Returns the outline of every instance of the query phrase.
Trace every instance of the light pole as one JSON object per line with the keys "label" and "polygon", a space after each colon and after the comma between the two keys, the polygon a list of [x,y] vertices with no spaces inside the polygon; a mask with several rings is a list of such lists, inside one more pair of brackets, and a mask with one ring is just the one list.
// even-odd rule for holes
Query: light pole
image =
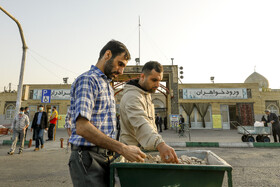
{"label": "light pole", "polygon": [[23,31],[19,22],[10,14],[0,6],[0,9],[8,16],[13,20],[15,21],[19,29],[20,34],[23,46],[23,50],[21,66],[20,74],[19,79],[19,83],[17,93],[16,110],[15,109],[16,114],[18,112],[21,105],[22,90],[23,84],[23,78],[25,66],[26,52],[27,48],[28,48],[25,42],[24,35],[23,36]]}
{"label": "light pole", "polygon": [[173,62],[174,58],[171,58],[172,64],[173,67]]}

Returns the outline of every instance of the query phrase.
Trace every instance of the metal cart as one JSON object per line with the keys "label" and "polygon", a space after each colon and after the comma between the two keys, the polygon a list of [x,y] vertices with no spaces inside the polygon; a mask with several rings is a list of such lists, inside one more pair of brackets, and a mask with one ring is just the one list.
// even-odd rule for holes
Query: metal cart
{"label": "metal cart", "polygon": [[179,124],[179,132],[178,133],[179,137],[187,137],[186,133],[187,134],[188,133],[189,140],[191,143],[191,138],[190,129],[188,125],[189,124],[181,123],[183,124]]}
{"label": "metal cart", "polygon": [[[241,138],[242,141],[245,142],[255,142],[255,140],[258,142],[270,142],[269,134],[270,136],[271,134],[271,128],[270,126],[266,127],[262,127],[246,126],[238,126],[237,129],[239,134],[243,134]],[[256,140],[254,137],[254,135],[256,135]]]}

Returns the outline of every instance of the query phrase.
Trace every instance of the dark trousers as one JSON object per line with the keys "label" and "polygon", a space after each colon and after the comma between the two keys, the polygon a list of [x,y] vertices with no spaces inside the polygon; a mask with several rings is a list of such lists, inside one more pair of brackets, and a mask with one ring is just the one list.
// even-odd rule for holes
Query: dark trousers
{"label": "dark trousers", "polygon": [[38,126],[34,128],[34,138],[36,142],[35,147],[38,148],[39,148],[40,142],[42,146],[44,144],[43,137],[44,133],[44,129],[42,129]]}
{"label": "dark trousers", "polygon": [[167,127],[167,123],[164,123],[164,130],[165,130],[169,129]]}
{"label": "dark trousers", "polygon": [[278,142],[280,142],[280,125],[278,124],[274,124],[276,125],[272,124],[272,130],[274,141],[275,142],[277,142],[277,134],[278,136]]}
{"label": "dark trousers", "polygon": [[110,166],[109,168],[110,162],[109,157],[90,151],[85,150],[75,151],[71,150],[71,155],[69,161],[69,168],[72,181],[74,187],[82,187],[86,186],[101,187],[108,187],[110,183]]}
{"label": "dark trousers", "polygon": [[55,124],[50,124],[48,131],[48,138],[49,140],[53,140],[53,130],[55,126]]}
{"label": "dark trousers", "polygon": [[160,129],[160,132],[162,132],[162,124],[160,123],[155,124],[157,125],[157,129]]}

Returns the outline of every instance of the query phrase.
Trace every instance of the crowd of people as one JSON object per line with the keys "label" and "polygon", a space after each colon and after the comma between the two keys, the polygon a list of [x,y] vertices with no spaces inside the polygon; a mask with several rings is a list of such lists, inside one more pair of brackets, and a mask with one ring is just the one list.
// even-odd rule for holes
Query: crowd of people
{"label": "crowd of people", "polygon": [[[34,151],[39,151],[40,147],[42,150],[44,147],[44,131],[48,131],[48,140],[46,141],[53,140],[53,129],[55,126],[57,122],[58,117],[58,113],[55,106],[52,109],[52,113],[49,119],[47,112],[44,111],[44,106],[40,105],[38,109],[39,111],[35,113],[31,126],[31,130],[29,131],[33,132],[33,134],[32,139],[36,142]],[[9,152],[8,153],[9,155],[13,155],[16,149],[16,146],[19,139],[20,145],[18,154],[21,154],[23,152],[24,144],[30,124],[29,107],[21,107],[19,113],[15,116],[11,126],[10,132],[13,134],[12,137],[12,144]]]}

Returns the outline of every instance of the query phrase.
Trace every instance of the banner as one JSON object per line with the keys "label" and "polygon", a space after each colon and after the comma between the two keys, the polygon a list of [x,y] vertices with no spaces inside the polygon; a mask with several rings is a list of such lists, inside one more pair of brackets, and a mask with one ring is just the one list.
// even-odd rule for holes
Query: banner
{"label": "banner", "polygon": [[203,89],[195,88],[185,88],[187,89],[183,89],[183,99],[246,99],[248,98],[247,93],[247,89],[245,88],[201,88]]}
{"label": "banner", "polygon": [[[51,92],[51,99],[54,100],[70,100],[70,89],[52,89]],[[42,90],[40,89],[34,89],[33,91],[33,95],[32,99],[35,100],[41,100],[42,96]]]}

